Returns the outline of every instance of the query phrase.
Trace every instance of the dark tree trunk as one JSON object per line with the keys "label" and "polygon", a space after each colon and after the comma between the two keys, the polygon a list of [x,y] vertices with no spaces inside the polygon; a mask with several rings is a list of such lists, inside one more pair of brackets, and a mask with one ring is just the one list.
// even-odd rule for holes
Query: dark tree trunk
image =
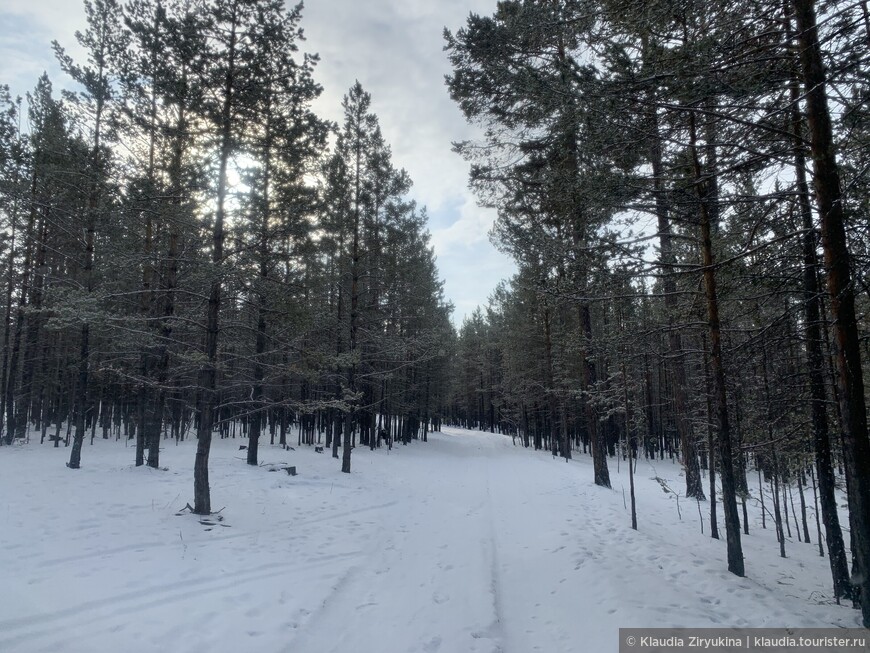
{"label": "dark tree trunk", "polygon": [[[90,355],[90,324],[86,321],[81,328],[75,415],[75,429],[68,467],[74,469],[80,468],[81,451],[85,435],[86,426],[88,387]],[[94,179],[89,199],[87,212],[88,216],[85,241],[85,259],[83,269],[84,285],[89,294],[93,289],[93,276],[94,250],[96,226],[96,211],[99,200],[99,183]],[[93,157],[96,162],[99,156],[99,144],[94,149]],[[95,169],[94,174],[98,174]]]}
{"label": "dark tree trunk", "polygon": [[650,113],[652,125],[652,142],[651,157],[660,248],[660,265],[664,274],[663,283],[665,310],[668,321],[668,344],[673,380],[674,414],[686,476],[686,496],[701,500],[705,499],[700,473],[698,457],[690,420],[687,395],[687,381],[681,335],[674,322],[678,307],[677,288],[674,273],[675,258],[670,221],[670,212],[664,188],[661,144],[657,114],[654,108]]}
{"label": "dark tree trunk", "polygon": [[[183,168],[187,130],[187,116],[184,97],[182,98],[174,131],[172,154],[169,172],[170,182],[170,214],[168,222],[168,240],[166,260],[162,276],[161,298],[163,303],[160,325],[160,341],[156,364],[155,377],[159,387],[159,392],[155,412],[158,423],[162,424],[164,412],[170,390],[167,386],[170,361],[170,341],[173,330],[173,319],[175,312],[175,293],[178,283],[178,261],[181,249],[181,209],[183,202]],[[153,439],[149,444],[147,465],[156,469],[159,465],[159,444],[160,433],[159,428],[153,433]],[[181,416],[175,408],[171,408],[173,428],[177,438],[182,438],[180,420]],[[187,87],[187,70],[185,66],[182,70],[182,86]]]}
{"label": "dark tree trunk", "polygon": [[[7,397],[6,389],[9,383],[9,363],[12,308],[12,299],[14,284],[14,263],[16,252],[15,244],[16,230],[16,219],[17,207],[15,207],[12,214],[10,232],[10,245],[8,261],[6,301],[4,324],[4,347],[1,382],[0,391],[0,435],[2,435],[2,425],[5,412]],[[0,439],[7,444],[11,445],[15,434],[7,425],[6,435]]]}
{"label": "dark tree trunk", "polygon": [[[810,388],[810,410],[819,498],[835,594],[838,600],[853,597],[835,493],[835,480],[828,423],[825,386],[824,344],[821,332],[821,305],[818,279],[817,232],[814,226],[806,173],[807,165],[803,132],[803,121],[800,110],[800,93],[796,81],[790,84],[790,98],[793,104],[791,117],[794,140],[794,163],[803,237],[803,277],[804,329],[808,379]],[[785,0],[786,27],[791,31],[791,6]]]}
{"label": "dark tree trunk", "polygon": [[200,370],[200,419],[197,432],[197,447],[194,471],[194,513],[204,515],[211,513],[208,464],[217,398],[216,386],[218,341],[220,330],[219,319],[221,303],[222,273],[224,239],[225,207],[228,187],[227,168],[232,150],[233,118],[236,87],[236,46],[238,19],[235,8],[231,20],[227,58],[227,68],[224,91],[224,100],[221,115],[221,142],[218,177],[217,204],[213,231],[212,256],[213,267],[206,319],[206,345],[205,350],[207,361]]}
{"label": "dark tree trunk", "polygon": [[[739,516],[736,499],[736,489],[733,462],[731,431],[727,405],[727,394],[721,342],[721,330],[711,234],[711,211],[709,203],[716,200],[709,197],[709,178],[703,174],[696,146],[697,141],[694,113],[690,113],[690,147],[695,177],[695,184],[699,202],[699,213],[703,275],[707,301],[708,324],[710,339],[710,363],[713,381],[714,397],[718,428],[723,507],[726,529],[728,569],[737,576],[744,576],[744,563],[742,551]],[[716,171],[710,170],[707,175],[714,176]]]}
{"label": "dark tree trunk", "polygon": [[[93,275],[97,211],[100,202],[102,186],[102,168],[101,145],[103,112],[106,100],[105,91],[101,89],[96,98],[96,106],[93,142],[90,157],[90,185],[86,210],[86,221],[84,259],[82,268],[83,286],[88,294],[93,291]],[[81,331],[78,373],[78,382],[76,390],[75,429],[68,467],[72,469],[80,468],[81,450],[85,434],[87,406],[90,347],[90,325],[86,320],[82,325]],[[98,68],[98,78],[100,87],[106,84],[106,76],[102,59]]]}
{"label": "dark tree trunk", "polygon": [[[556,426],[559,422],[558,402],[556,394],[552,348],[551,320],[549,307],[545,305],[543,312],[544,337],[546,364],[546,380],[548,388],[548,400],[550,412],[550,421],[551,429],[555,430]],[[557,445],[558,441],[555,432],[551,432],[550,445],[551,454],[555,457],[557,454]]]}
{"label": "dark tree trunk", "polygon": [[263,207],[260,226],[259,243],[259,279],[260,285],[257,295],[257,324],[253,370],[252,404],[254,412],[252,416],[247,453],[247,464],[258,465],[258,447],[264,412],[263,399],[263,380],[264,374],[263,359],[266,348],[266,321],[267,307],[266,286],[269,274],[269,229],[270,213],[271,153],[272,147],[271,136],[271,104],[266,107],[267,115],[264,138],[265,156],[263,175]]}
{"label": "dark tree trunk", "polygon": [[822,239],[837,349],[838,381],[844,430],[843,435],[846,473],[849,480],[849,503],[853,526],[854,552],[858,568],[856,580],[861,588],[861,602],[864,627],[870,627],[870,513],[870,440],[868,436],[859,336],[855,310],[855,298],[851,278],[851,260],[846,238],[839,172],[834,149],[833,133],[827,101],[826,76],[818,35],[814,0],[794,0],[794,5],[807,111],[811,149],[814,167],[814,183],[821,222]]}
{"label": "dark tree trunk", "polygon": [[[349,392],[356,392],[356,363],[353,359],[357,352],[357,332],[359,312],[360,234],[362,203],[362,173],[361,169],[362,161],[362,144],[358,135],[355,145],[355,155],[356,159],[355,172],[354,207],[354,218],[351,257],[351,280],[349,326],[349,349],[352,359],[347,370],[347,383]],[[351,473],[351,458],[352,436],[354,424],[354,406],[352,405],[346,413],[342,449],[342,472]],[[361,122],[362,116],[358,115],[357,119]]]}
{"label": "dark tree trunk", "polygon": [[[595,484],[605,487],[610,488],[611,484],[607,462],[607,454],[605,438],[603,429],[599,427],[598,420],[595,410],[589,401],[585,401],[585,406],[587,426],[589,432]],[[588,349],[593,338],[591,312],[587,302],[580,305],[580,322],[585,341],[581,367],[583,377],[582,384],[584,388],[593,387],[597,382],[597,369]]]}
{"label": "dark tree trunk", "polygon": [[[711,538],[719,540],[719,533],[717,511],[716,486],[716,448],[714,444],[711,377],[709,367],[709,360],[705,353],[704,358],[704,368],[706,404],[707,440],[709,463],[710,512]],[[706,337],[704,341],[706,353]]]}
{"label": "dark tree trunk", "polygon": [[621,366],[623,389],[623,398],[625,410],[625,421],[630,487],[631,519],[632,529],[637,530],[637,520],[633,464],[634,450],[631,423],[631,413],[628,395],[628,389],[625,363],[622,361]]}

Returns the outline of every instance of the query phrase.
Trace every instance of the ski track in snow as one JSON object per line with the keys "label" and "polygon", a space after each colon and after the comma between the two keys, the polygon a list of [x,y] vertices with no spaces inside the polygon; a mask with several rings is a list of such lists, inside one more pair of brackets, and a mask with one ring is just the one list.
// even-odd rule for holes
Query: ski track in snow
{"label": "ski track in snow", "polygon": [[614,491],[594,486],[590,459],[580,454],[569,463],[512,446],[511,437],[446,428],[427,442],[374,451],[355,449],[352,475],[340,474],[337,461],[303,446],[294,452],[261,444],[262,460],[296,464],[298,477],[249,467],[238,457],[238,440],[214,440],[212,451],[212,506],[223,507],[224,521],[204,526],[196,516],[176,513],[190,499],[194,442],[168,443],[161,456],[169,472],[127,465],[134,451],[122,443],[100,440],[83,451],[83,470],[71,471],[62,466],[69,450],[31,444],[0,450],[0,634],[0,651],[29,653],[255,651],[282,653],[455,653],[496,653],[616,651],[618,627],[669,626],[858,626],[857,612],[831,603],[827,559],[818,557],[817,546],[788,542],[789,560],[780,560],[773,529],[761,530],[759,509],[750,506],[752,534],[744,537],[748,577],[736,579],[725,568],[725,544],[700,534],[696,504],[682,500],[683,520],[677,518],[675,504],[652,477],[662,475],[675,490],[683,487],[678,465],[640,461],[637,475],[639,532],[632,531],[621,491],[628,474],[610,461]]}

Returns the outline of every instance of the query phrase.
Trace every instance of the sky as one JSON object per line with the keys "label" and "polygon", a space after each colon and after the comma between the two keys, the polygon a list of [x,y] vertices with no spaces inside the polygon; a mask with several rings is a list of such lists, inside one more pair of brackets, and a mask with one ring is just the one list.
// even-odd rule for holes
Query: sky
{"label": "sky", "polygon": [[[454,322],[458,324],[479,305],[483,305],[499,281],[512,275],[515,269],[509,257],[497,251],[487,237],[496,214],[492,210],[479,207],[467,184],[468,164],[451,150],[451,142],[474,138],[479,132],[467,123],[445,88],[444,76],[450,72],[442,37],[444,26],[453,31],[463,26],[469,13],[492,14],[497,0],[306,0],[302,23],[306,38],[301,50],[321,55],[314,76],[325,90],[314,107],[320,116],[337,121],[341,119],[341,98],[357,79],[372,96],[372,109],[379,117],[383,133],[392,147],[394,165],[405,168],[414,182],[412,197],[428,209],[430,230],[447,299],[455,305]],[[50,44],[55,38],[75,56],[77,49],[74,32],[84,26],[84,10],[77,0],[2,0],[0,7],[0,83],[10,84],[13,94],[23,94],[34,87],[38,76],[46,69],[57,89],[69,84],[55,62]]]}

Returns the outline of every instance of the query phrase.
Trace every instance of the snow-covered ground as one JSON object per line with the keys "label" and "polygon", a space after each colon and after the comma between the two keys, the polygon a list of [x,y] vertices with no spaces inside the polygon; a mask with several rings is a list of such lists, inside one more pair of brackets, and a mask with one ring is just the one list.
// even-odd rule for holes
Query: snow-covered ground
{"label": "snow-covered ground", "polygon": [[751,535],[744,538],[748,577],[740,579],[726,572],[724,543],[701,534],[696,504],[681,499],[682,521],[677,518],[676,503],[652,477],[665,477],[676,490],[684,489],[678,465],[641,461],[637,473],[639,532],[632,531],[622,496],[628,494],[627,468],[610,461],[614,491],[593,486],[590,458],[583,456],[569,463],[512,446],[510,437],[446,428],[428,442],[375,451],[355,449],[352,475],[340,474],[338,461],[307,448],[288,451],[266,445],[261,450],[261,461],[297,465],[297,477],[247,466],[237,440],[214,440],[211,457],[212,504],[224,519],[208,525],[181,509],[191,499],[194,442],[168,443],[161,455],[166,471],[132,467],[133,450],[120,442],[98,440],[83,450],[83,469],[65,469],[68,449],[32,444],[0,449],[0,652],[219,652],[358,653],[501,651],[507,653],[617,651],[619,627],[668,626],[859,626],[857,611],[830,603],[828,564],[815,545],[788,543],[789,560],[780,559],[773,529],[761,530],[757,506]]}

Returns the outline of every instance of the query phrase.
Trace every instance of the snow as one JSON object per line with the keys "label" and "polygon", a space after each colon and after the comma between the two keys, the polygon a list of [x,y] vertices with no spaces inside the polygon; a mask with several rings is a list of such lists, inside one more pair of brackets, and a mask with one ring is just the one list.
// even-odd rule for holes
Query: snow
{"label": "snow", "polygon": [[789,559],[780,559],[773,529],[760,529],[760,509],[751,502],[751,535],[744,537],[748,577],[741,579],[726,572],[724,543],[701,534],[696,503],[681,499],[682,521],[673,500],[653,477],[664,477],[675,490],[683,487],[680,468],[669,461],[640,461],[637,474],[639,532],[632,531],[622,492],[628,493],[627,467],[610,460],[614,491],[594,486],[590,458],[579,454],[569,463],[513,445],[510,437],[446,428],[426,442],[380,450],[355,449],[352,475],[340,474],[338,461],[305,446],[293,451],[263,445],[261,461],[297,465],[298,476],[246,466],[239,440],[214,440],[211,456],[212,507],[224,509],[208,525],[181,509],[191,499],[194,442],[167,442],[161,456],[167,471],[132,467],[133,449],[120,442],[99,440],[84,449],[82,470],[64,468],[69,449],[31,443],[0,450],[0,652],[269,652],[282,653],[505,652],[617,651],[619,627],[672,626],[815,627],[860,625],[857,611],[830,603],[828,563],[815,545],[788,542]]}

